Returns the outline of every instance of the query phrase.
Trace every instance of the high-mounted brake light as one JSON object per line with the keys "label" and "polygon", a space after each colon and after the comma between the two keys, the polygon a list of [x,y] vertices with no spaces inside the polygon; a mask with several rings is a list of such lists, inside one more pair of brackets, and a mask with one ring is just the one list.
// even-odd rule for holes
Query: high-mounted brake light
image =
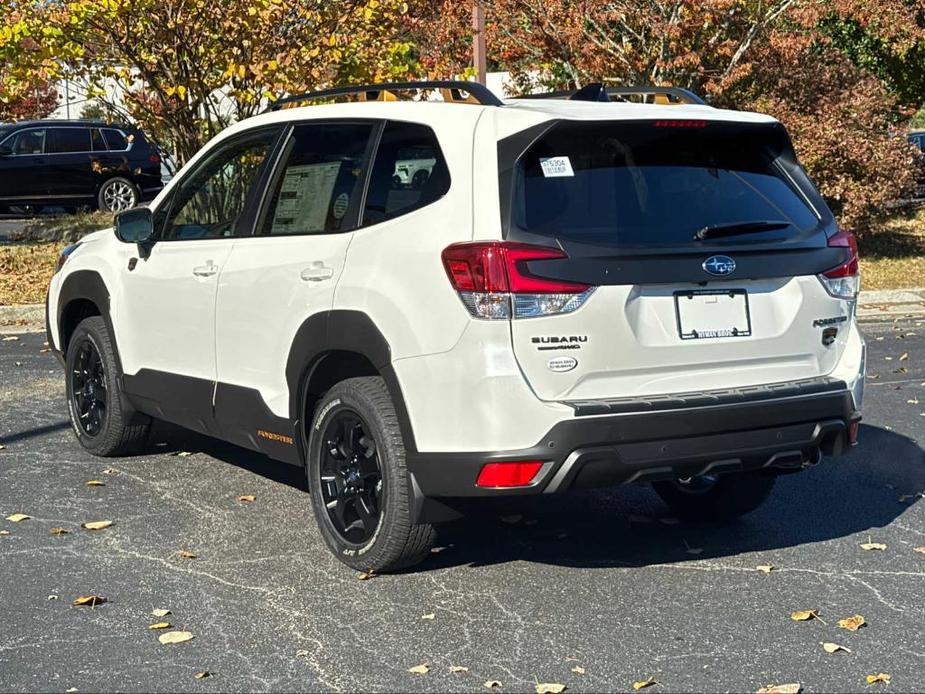
{"label": "high-mounted brake light", "polygon": [[471,314],[477,318],[492,319],[523,318],[568,313],[578,309],[593,291],[593,287],[582,283],[544,278],[530,273],[526,263],[541,260],[566,259],[567,255],[557,248],[509,242],[490,241],[454,244],[443,250],[442,258],[449,280]]}
{"label": "high-mounted brake light", "polygon": [[859,257],[856,237],[848,231],[840,230],[828,239],[827,246],[838,248],[848,248],[849,258],[839,265],[819,275],[819,279],[829,294],[836,298],[848,300],[856,299],[859,289],[860,282]]}
{"label": "high-mounted brake light", "polygon": [[504,488],[526,486],[530,484],[543,465],[543,461],[513,461],[509,462],[487,463],[482,467],[476,483],[477,487]]}
{"label": "high-mounted brake light", "polygon": [[654,127],[673,128],[696,128],[694,129],[704,128],[708,125],[707,121],[701,120],[678,120],[673,119],[669,120],[658,120],[653,123]]}

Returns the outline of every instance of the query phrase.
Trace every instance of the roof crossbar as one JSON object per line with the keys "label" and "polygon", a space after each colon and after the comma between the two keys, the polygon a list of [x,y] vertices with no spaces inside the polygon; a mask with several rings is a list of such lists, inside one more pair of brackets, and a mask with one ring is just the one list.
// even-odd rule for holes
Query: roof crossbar
{"label": "roof crossbar", "polygon": [[445,100],[451,103],[475,103],[483,105],[498,106],[503,105],[502,101],[486,87],[478,82],[455,80],[435,80],[433,81],[421,81],[386,83],[341,87],[283,97],[271,104],[267,111],[276,111],[306,102],[332,98],[340,96],[360,96],[368,101],[396,99],[394,92],[409,91],[440,90]]}
{"label": "roof crossbar", "polygon": [[661,97],[667,101],[673,98],[675,103],[704,105],[706,103],[700,96],[689,90],[677,87],[638,86],[628,87],[606,87],[601,83],[591,83],[577,91],[557,91],[548,93],[524,95],[517,98],[530,99],[565,99],[581,101],[628,101],[627,96],[652,96],[656,98]]}

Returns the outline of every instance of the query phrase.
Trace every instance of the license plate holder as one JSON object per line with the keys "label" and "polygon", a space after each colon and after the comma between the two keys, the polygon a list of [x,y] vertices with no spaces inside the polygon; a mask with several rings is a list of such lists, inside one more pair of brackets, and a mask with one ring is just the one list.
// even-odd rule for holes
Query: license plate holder
{"label": "license plate holder", "polygon": [[723,290],[703,290],[675,291],[674,296],[678,331],[681,339],[686,340],[716,338],[747,337],[752,334],[748,297],[745,289],[725,289]]}

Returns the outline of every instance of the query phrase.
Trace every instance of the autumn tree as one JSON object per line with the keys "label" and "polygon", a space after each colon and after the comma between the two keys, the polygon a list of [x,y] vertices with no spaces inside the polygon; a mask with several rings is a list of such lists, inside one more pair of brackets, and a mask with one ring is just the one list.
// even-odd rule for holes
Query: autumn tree
{"label": "autumn tree", "polygon": [[[53,83],[49,80],[35,79],[35,80],[16,85],[15,89],[6,88],[4,97],[0,99],[0,122],[45,118],[55,110],[58,100],[58,93]],[[0,65],[0,84],[5,83],[4,68]]]}
{"label": "autumn tree", "polygon": [[[7,10],[7,25],[0,33],[0,58],[10,63],[15,78],[54,77],[67,70],[73,78],[84,81],[92,96],[113,108],[119,108],[175,151],[180,161],[186,161],[207,140],[230,123],[258,113],[277,95],[336,84],[405,76],[413,70],[409,44],[402,41],[406,4],[397,0],[301,0],[297,2],[279,0],[75,0],[53,2],[26,0]],[[118,94],[103,88],[109,84],[118,84]]]}
{"label": "autumn tree", "polygon": [[[893,125],[903,114],[895,97],[877,75],[852,62],[830,28],[840,21],[860,28],[897,54],[919,44],[922,34],[917,23],[924,0],[883,0],[875,5],[863,0],[485,0],[490,64],[510,72],[514,89],[526,92],[579,87],[595,80],[617,85],[674,85],[690,88],[723,107],[763,110],[779,118],[790,130],[800,157],[844,223],[863,232],[889,199],[901,196],[914,182],[915,167],[910,147],[892,132]],[[469,63],[469,3],[431,0],[415,25],[421,48],[421,62],[434,76],[458,73]]]}

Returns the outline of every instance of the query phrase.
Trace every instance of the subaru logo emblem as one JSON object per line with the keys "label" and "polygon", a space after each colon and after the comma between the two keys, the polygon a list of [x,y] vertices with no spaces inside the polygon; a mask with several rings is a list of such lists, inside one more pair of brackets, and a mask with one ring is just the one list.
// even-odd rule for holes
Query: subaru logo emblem
{"label": "subaru logo emblem", "polygon": [[715,255],[708,258],[703,262],[702,267],[707,273],[716,276],[723,276],[728,275],[734,272],[736,268],[736,263],[732,258],[722,255]]}

